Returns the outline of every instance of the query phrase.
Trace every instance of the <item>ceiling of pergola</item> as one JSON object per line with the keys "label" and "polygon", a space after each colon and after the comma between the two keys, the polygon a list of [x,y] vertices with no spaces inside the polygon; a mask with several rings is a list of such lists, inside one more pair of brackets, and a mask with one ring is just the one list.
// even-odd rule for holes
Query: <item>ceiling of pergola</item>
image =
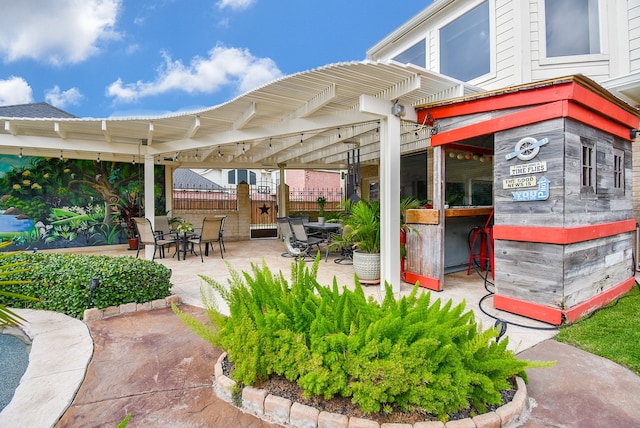
{"label": "ceiling of pergola", "polygon": [[[26,118],[0,117],[0,153],[55,157],[61,155],[66,158],[132,161],[140,162],[147,156],[153,156],[154,162],[178,167],[223,169],[236,168],[265,168],[346,169],[348,151],[359,147],[362,163],[375,163],[379,158],[379,116],[360,111],[359,101],[361,94],[404,105],[407,109],[430,103],[477,93],[480,89],[441,75],[408,65],[365,61],[335,64],[284,77],[215,107],[192,112],[155,117],[108,118]],[[401,131],[401,151],[410,152],[426,146],[431,130],[421,124],[404,122]]]}

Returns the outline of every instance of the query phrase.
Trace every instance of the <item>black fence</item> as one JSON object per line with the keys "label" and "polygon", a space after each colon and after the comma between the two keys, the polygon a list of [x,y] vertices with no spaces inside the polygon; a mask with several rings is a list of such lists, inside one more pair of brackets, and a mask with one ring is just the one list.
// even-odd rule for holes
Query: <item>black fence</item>
{"label": "black fence", "polygon": [[[237,210],[237,194],[235,186],[223,188],[219,186],[209,188],[196,186],[186,189],[173,189],[173,208],[177,210]],[[290,189],[289,198],[289,212],[308,211],[318,211],[317,197],[324,196],[326,200],[325,211],[337,211],[341,209],[344,192],[340,189]],[[251,197],[254,199],[275,198],[275,189],[271,189],[268,195],[262,194],[257,187],[252,186],[252,190],[261,193]]]}

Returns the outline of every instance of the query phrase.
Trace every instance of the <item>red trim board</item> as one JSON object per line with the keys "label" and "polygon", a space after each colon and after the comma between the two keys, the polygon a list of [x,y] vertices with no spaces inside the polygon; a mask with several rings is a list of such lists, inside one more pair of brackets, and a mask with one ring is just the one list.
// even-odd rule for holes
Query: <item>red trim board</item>
{"label": "red trim board", "polygon": [[493,304],[494,308],[551,324],[556,325],[560,325],[562,322],[562,310],[542,305],[508,297],[502,296],[498,294],[493,294]]}
{"label": "red trim board", "polygon": [[493,225],[493,239],[528,242],[534,242],[556,244],[569,244],[601,238],[627,232],[634,231],[636,227],[636,223],[635,219],[629,219],[620,221],[568,228],[533,226]]}
{"label": "red trim board", "polygon": [[439,106],[425,108],[417,112],[418,123],[425,123],[428,113],[435,120],[446,118],[492,111],[545,104],[565,100],[570,100],[583,105],[619,124],[628,130],[638,128],[639,118],[635,115],[625,110],[585,87],[575,82],[565,83],[538,88],[515,90],[508,92],[508,88],[500,93],[488,93],[486,97]]}
{"label": "red trim board", "polygon": [[563,100],[532,107],[525,110],[503,115],[492,119],[436,134],[431,137],[431,146],[437,146],[451,143],[482,135],[486,135],[535,123],[562,117],[567,117],[627,140],[630,138],[629,131],[631,129],[594,111],[572,101]]}
{"label": "red trim board", "polygon": [[416,284],[418,281],[420,286],[431,290],[438,291],[442,291],[441,283],[439,279],[433,278],[410,272],[405,272],[405,281],[412,284]]}
{"label": "red trim board", "polygon": [[561,117],[565,110],[564,105],[567,101],[558,101],[540,106],[532,107],[523,111],[516,112],[492,119],[448,131],[438,133],[431,136],[431,146],[437,146],[459,141],[475,137],[479,135],[485,135],[534,123]]}
{"label": "red trim board", "polygon": [[608,290],[570,308],[566,309],[559,309],[508,297],[497,294],[493,294],[493,300],[494,308],[551,324],[558,325],[562,324],[564,318],[567,322],[571,323],[616,299],[628,292],[632,288],[635,283],[635,278],[631,277]]}

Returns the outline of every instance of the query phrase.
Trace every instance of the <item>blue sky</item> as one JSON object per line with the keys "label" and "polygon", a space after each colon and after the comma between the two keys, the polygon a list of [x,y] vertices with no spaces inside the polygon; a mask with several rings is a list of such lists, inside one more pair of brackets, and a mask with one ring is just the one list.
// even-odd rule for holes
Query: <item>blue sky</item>
{"label": "blue sky", "polygon": [[430,4],[431,0],[394,2],[387,0],[352,1],[258,0],[24,0],[8,2],[0,16],[0,106],[44,101],[80,117],[147,116],[214,106],[280,76],[291,74],[338,62],[364,59],[368,49]]}

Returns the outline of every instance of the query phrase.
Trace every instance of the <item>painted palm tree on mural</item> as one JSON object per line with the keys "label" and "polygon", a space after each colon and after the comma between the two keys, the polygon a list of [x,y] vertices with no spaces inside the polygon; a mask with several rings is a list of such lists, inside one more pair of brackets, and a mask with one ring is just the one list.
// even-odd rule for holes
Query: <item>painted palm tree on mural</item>
{"label": "painted palm tree on mural", "polygon": [[[22,281],[7,279],[11,274],[25,271],[29,269],[21,267],[27,262],[25,261],[14,263],[7,263],[5,259],[19,252],[11,252],[9,253],[1,253],[0,256],[0,296],[14,298],[37,301],[37,298],[4,291],[1,288],[2,287],[7,285],[22,284],[28,283],[30,281]],[[22,324],[25,320],[21,317],[13,312],[3,304],[0,303],[0,327],[9,326],[16,326]],[[0,250],[10,245],[12,242],[0,243]]]}

